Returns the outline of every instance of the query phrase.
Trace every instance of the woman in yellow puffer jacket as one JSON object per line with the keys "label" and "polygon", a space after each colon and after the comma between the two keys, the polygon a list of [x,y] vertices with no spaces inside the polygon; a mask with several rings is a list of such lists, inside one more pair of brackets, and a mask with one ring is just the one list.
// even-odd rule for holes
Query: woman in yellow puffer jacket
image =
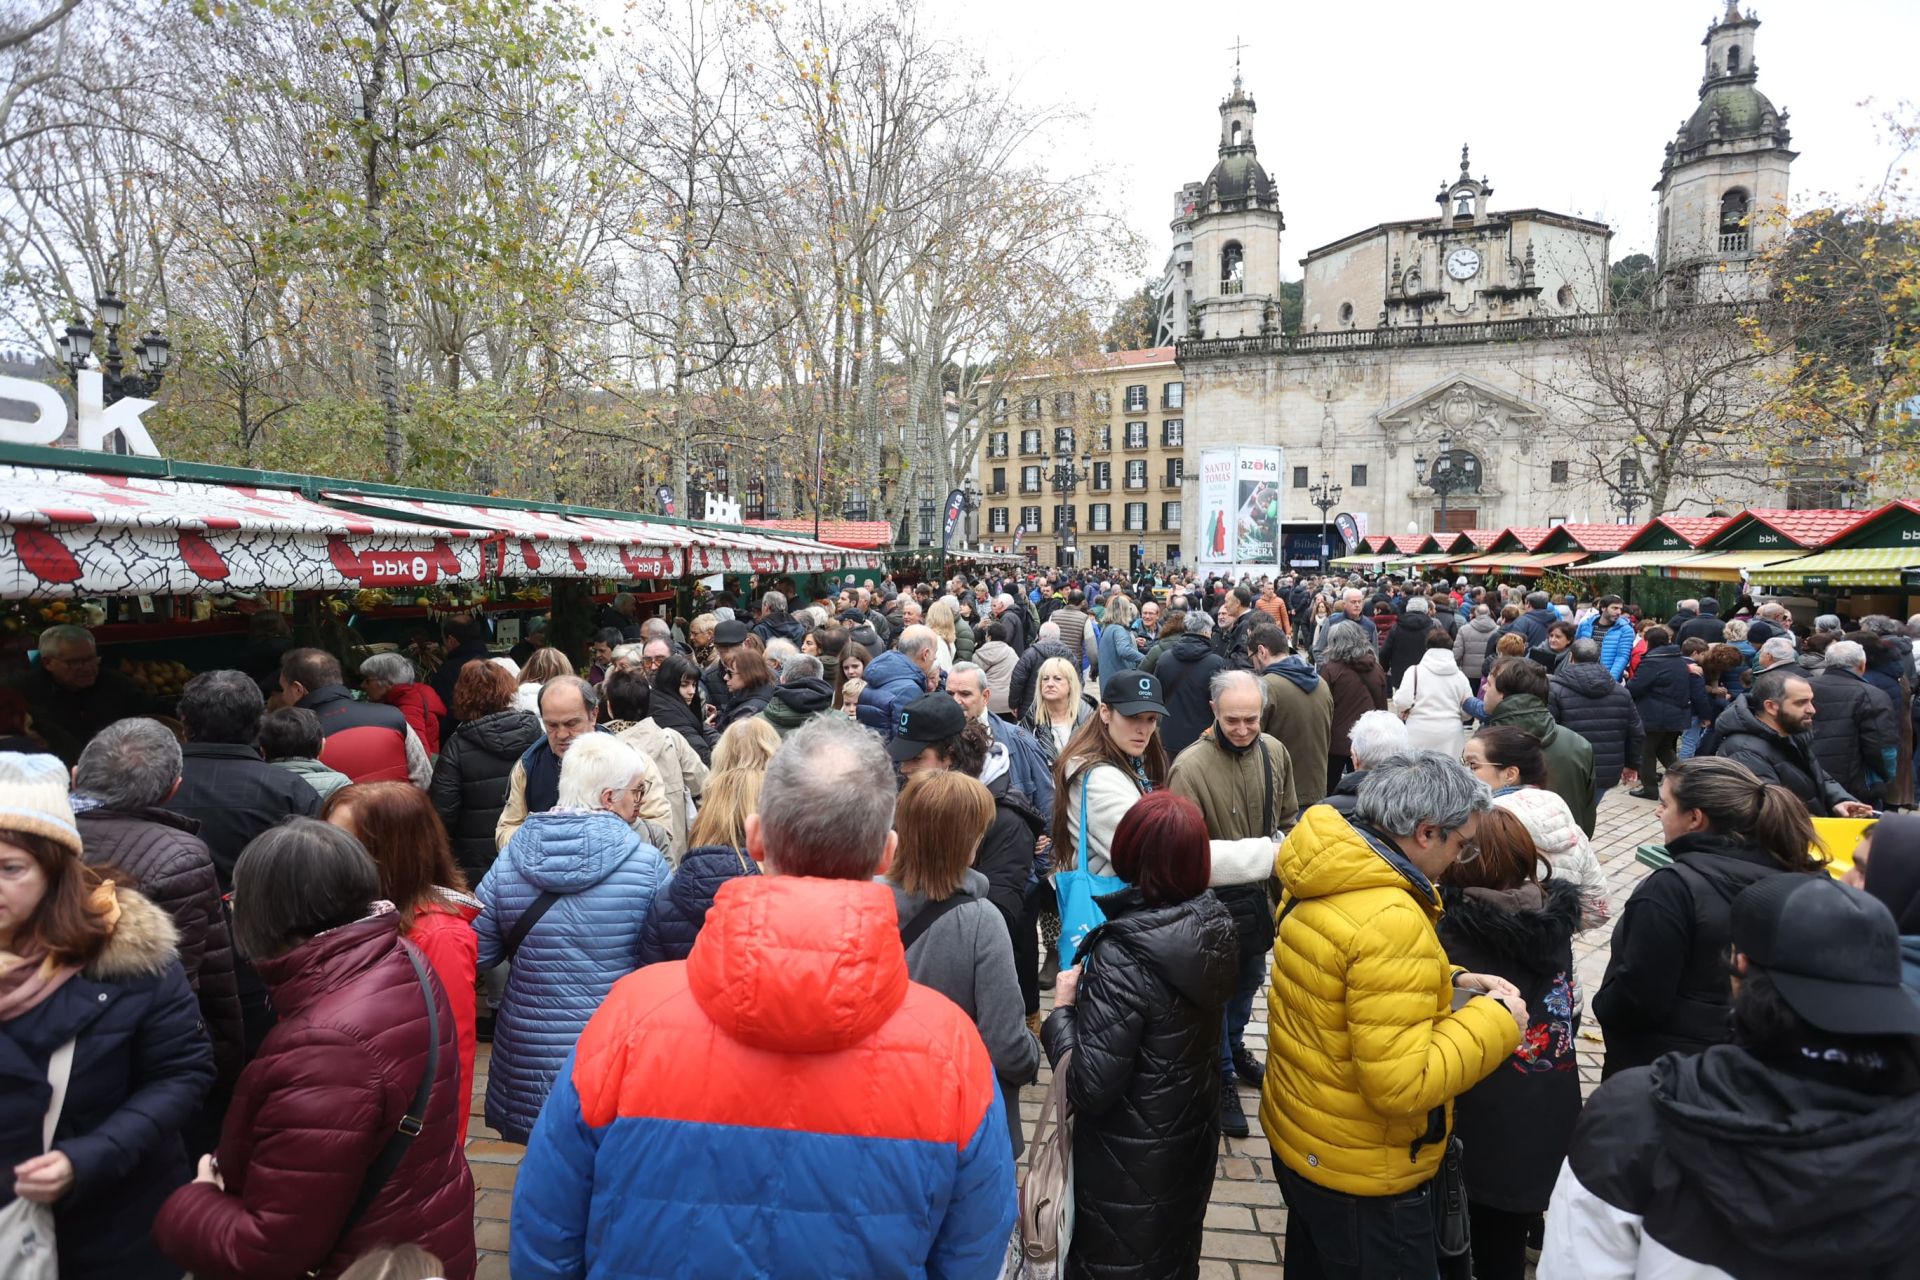
{"label": "woman in yellow puffer jacket", "polygon": [[[1396,758],[1370,770],[1350,822],[1328,806],[1310,806],[1281,848],[1277,868],[1286,891],[1268,1000],[1269,1046],[1260,1116],[1290,1208],[1288,1255],[1365,1256],[1376,1268],[1354,1274],[1399,1274],[1433,1244],[1406,1229],[1422,1213],[1450,1131],[1452,1101],[1498,1067],[1518,1045],[1527,1013],[1516,989],[1499,977],[1466,973],[1451,966],[1433,927],[1442,910],[1433,883],[1447,866],[1470,853],[1477,820],[1491,805],[1490,791],[1455,760],[1430,750]],[[1335,1230],[1345,1239],[1320,1239]]]}

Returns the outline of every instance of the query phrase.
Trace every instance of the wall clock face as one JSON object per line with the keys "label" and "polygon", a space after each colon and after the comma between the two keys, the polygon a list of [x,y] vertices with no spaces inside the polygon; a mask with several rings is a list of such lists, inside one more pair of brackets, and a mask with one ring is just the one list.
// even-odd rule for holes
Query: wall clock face
{"label": "wall clock face", "polygon": [[1446,259],[1446,270],[1452,278],[1463,281],[1472,278],[1479,271],[1481,264],[1480,254],[1473,248],[1459,248],[1450,252]]}

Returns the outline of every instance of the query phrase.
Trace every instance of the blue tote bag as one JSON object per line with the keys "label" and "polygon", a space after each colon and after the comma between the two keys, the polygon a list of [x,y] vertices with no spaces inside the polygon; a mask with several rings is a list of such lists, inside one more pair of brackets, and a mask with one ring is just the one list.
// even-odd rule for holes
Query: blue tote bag
{"label": "blue tote bag", "polygon": [[1088,934],[1107,919],[1096,898],[1127,888],[1126,882],[1121,877],[1093,874],[1087,870],[1088,844],[1087,776],[1083,771],[1079,806],[1078,855],[1075,868],[1056,872],[1054,878],[1061,923],[1059,943],[1059,965],[1062,970],[1073,966],[1077,952]]}

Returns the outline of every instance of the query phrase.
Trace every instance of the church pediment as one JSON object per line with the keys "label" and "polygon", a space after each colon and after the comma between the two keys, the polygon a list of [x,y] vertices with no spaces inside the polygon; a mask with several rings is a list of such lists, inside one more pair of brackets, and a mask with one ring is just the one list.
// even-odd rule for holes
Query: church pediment
{"label": "church pediment", "polygon": [[1522,452],[1528,452],[1543,413],[1538,405],[1471,375],[1458,372],[1373,415],[1383,434],[1389,456],[1395,456],[1401,444],[1432,445],[1444,434],[1456,445],[1482,453],[1502,442],[1516,443]]}

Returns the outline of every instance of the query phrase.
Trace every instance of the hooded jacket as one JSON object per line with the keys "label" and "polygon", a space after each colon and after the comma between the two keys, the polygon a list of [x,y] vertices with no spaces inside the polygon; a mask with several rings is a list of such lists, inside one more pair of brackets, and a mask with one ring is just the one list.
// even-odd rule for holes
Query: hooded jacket
{"label": "hooded jacket", "polygon": [[1856,799],[1826,772],[1813,748],[1809,733],[1788,736],[1762,723],[1753,713],[1750,694],[1733,701],[1714,723],[1714,755],[1743,763],[1763,781],[1783,785],[1800,797],[1814,817],[1831,817],[1834,806]]}
{"label": "hooded jacket", "polygon": [[1765,852],[1734,837],[1706,832],[1684,835],[1667,845],[1674,864],[1654,871],[1638,884],[1615,925],[1605,974],[1592,1004],[1607,1039],[1606,1075],[1650,1063],[1661,1054],[1672,1051],[1691,1053],[1728,1039],[1727,1018],[1730,996],[1725,950],[1731,942],[1731,904],[1741,891],[1760,879],[1785,872]]}
{"label": "hooded jacket", "polygon": [[[477,990],[473,977],[477,971],[477,940],[472,925],[480,910],[479,901],[469,894],[442,888],[438,900],[417,910],[405,938],[425,955],[444,988],[453,1017],[453,1035],[446,1038],[455,1042],[460,1062],[460,1098],[472,1099],[477,1044]],[[464,1149],[471,1109],[470,1105],[458,1109],[458,1145]]]}
{"label": "hooded jacket", "polygon": [[1453,1008],[1452,967],[1434,927],[1442,912],[1437,892],[1417,867],[1385,839],[1352,824],[1329,806],[1310,807],[1282,846],[1277,868],[1289,899],[1299,899],[1280,921],[1267,1002],[1269,1041],[1259,1120],[1276,1157],[1299,1177],[1332,1191],[1371,1197],[1394,1195],[1431,1181],[1445,1145],[1454,1099],[1499,1067],[1520,1043],[1519,1030],[1503,1005],[1478,995]]}
{"label": "hooded jacket", "polygon": [[1544,703],[1530,693],[1505,696],[1485,720],[1488,725],[1511,725],[1531,733],[1541,740],[1549,772],[1548,788],[1564,800],[1582,830],[1591,838],[1596,824],[1595,781],[1595,753],[1591,744],[1577,733],[1555,722]]}
{"label": "hooded jacket", "polygon": [[1329,749],[1331,755],[1342,758],[1351,758],[1351,731],[1358,718],[1370,711],[1387,709],[1389,698],[1384,669],[1376,660],[1360,666],[1334,661],[1321,662],[1319,672],[1327,682],[1333,697],[1333,714],[1330,729]]}
{"label": "hooded jacket", "polygon": [[678,733],[699,758],[702,764],[710,766],[714,738],[696,716],[693,707],[680,697],[677,690],[656,688],[650,706],[651,718],[664,729],[670,729]]}
{"label": "hooded jacket", "polygon": [[1581,830],[1563,799],[1553,792],[1528,785],[1497,793],[1493,803],[1519,820],[1526,828],[1537,852],[1551,864],[1556,875],[1574,885],[1582,901],[1578,931],[1594,928],[1611,917],[1611,907],[1606,878],[1586,833]]}
{"label": "hooded jacket", "polygon": [[1637,702],[1609,673],[1603,662],[1565,662],[1549,681],[1548,709],[1555,722],[1585,738],[1593,748],[1595,793],[1615,787],[1629,762],[1637,769],[1645,734]]}
{"label": "hooded jacket", "polygon": [[1454,1124],[1464,1146],[1465,1183],[1472,1203],[1514,1213],[1540,1213],[1547,1208],[1551,1184],[1571,1142],[1583,1101],[1576,1053],[1579,1031],[1581,994],[1571,941],[1580,919],[1580,897],[1574,884],[1556,874],[1543,883],[1531,882],[1509,891],[1441,886],[1445,910],[1437,929],[1451,964],[1508,979],[1519,989],[1529,1011],[1529,1025],[1518,1050],[1456,1102]]}
{"label": "hooded jacket", "polygon": [[1055,1007],[1042,1028],[1050,1063],[1072,1053],[1066,1092],[1073,1111],[1074,1233],[1064,1275],[1092,1279],[1188,1280],[1198,1274],[1200,1245],[1219,1147],[1220,1048],[1225,1005],[1234,988],[1239,951],[1230,914],[1211,893],[1166,906],[1151,906],[1135,887],[1100,899],[1107,918],[1083,942],[1083,976],[1073,1005]]}
{"label": "hooded jacket", "polygon": [[429,755],[437,755],[441,748],[442,725],[448,714],[447,706],[433,688],[425,683],[416,682],[390,687],[381,701],[386,705],[399,709]]}
{"label": "hooded jacket", "polygon": [[639,959],[642,966],[665,960],[685,960],[691,951],[720,887],[733,878],[761,874],[758,864],[742,850],[726,845],[708,845],[691,848],[658,892],[642,928]]}
{"label": "hooded jacket", "polygon": [[1163,654],[1155,673],[1160,682],[1167,711],[1159,727],[1163,747],[1171,759],[1196,741],[1212,722],[1209,686],[1215,674],[1229,666],[1228,660],[1215,651],[1210,636],[1189,633],[1181,635]]}
{"label": "hooded jacket", "polygon": [[1334,708],[1333,687],[1301,659],[1291,655],[1267,666],[1260,675],[1267,692],[1261,720],[1261,730],[1281,743],[1297,766],[1293,771],[1297,798],[1301,807],[1322,801],[1326,791],[1326,761],[1330,754]]}
{"label": "hooded jacket", "polygon": [[1648,731],[1680,732],[1711,717],[1712,711],[1703,676],[1692,670],[1692,665],[1674,643],[1646,651],[1626,685],[1638,707],[1643,724]]}
{"label": "hooded jacket", "polygon": [[479,882],[496,857],[495,830],[507,801],[511,774],[520,757],[545,734],[536,715],[509,708],[462,723],[448,738],[435,764],[429,794],[451,840],[455,856],[473,884]]}
{"label": "hooded jacket", "polygon": [[[458,1141],[459,1117],[467,1108],[448,997],[429,968],[425,994],[397,934],[398,916],[390,910],[320,934],[282,955],[254,961],[271,990],[279,1018],[237,1084],[218,1152],[225,1190],[208,1183],[191,1183],[172,1194],[154,1224],[153,1235],[165,1255],[203,1280],[290,1280],[314,1268],[323,1277],[337,1276],[369,1249],[398,1239],[417,1244],[442,1260],[448,1280],[471,1280],[475,1272],[472,1178]],[[368,1172],[411,1104],[428,1060],[427,1000],[436,1000],[442,1047],[422,1129],[359,1222],[343,1238],[340,1233]]]}
{"label": "hooded jacket", "polygon": [[1854,672],[1829,666],[1810,681],[1815,695],[1816,714],[1809,731],[1812,748],[1826,774],[1854,798],[1880,797],[1895,774],[1900,745],[1892,705],[1882,691]]}
{"label": "hooded jacket", "polygon": [[640,938],[657,891],[669,875],[665,859],[616,814],[602,810],[555,809],[528,817],[477,889],[483,912],[475,921],[480,970],[490,969],[504,957],[504,940],[542,892],[553,891],[560,898],[520,941],[497,1014],[485,1108],[488,1123],[510,1141],[525,1142],[556,1075],[592,1013],[616,981],[640,964]]}
{"label": "hooded jacket", "polygon": [[983,670],[990,695],[989,710],[996,715],[1009,713],[1013,709],[1010,702],[1011,680],[1019,659],[1017,651],[1005,642],[990,640],[978,647],[971,659]]}
{"label": "hooded jacket", "polygon": [[1001,1268],[1014,1218],[1014,1167],[992,1062],[972,1021],[949,998],[909,980],[893,897],[885,885],[776,875],[736,878],[722,886],[687,962],[651,965],[618,984],[592,1019],[561,1076],[521,1166],[512,1209],[510,1270],[514,1276],[545,1279],[631,1276],[636,1258],[653,1274],[686,1277],[995,1277]]}
{"label": "hooded jacket", "polygon": [[1402,712],[1407,725],[1409,750],[1434,749],[1456,756],[1464,745],[1465,737],[1462,705],[1473,691],[1447,648],[1430,649],[1399,678],[1392,704]]}
{"label": "hooded jacket", "polygon": [[995,803],[995,814],[974,856],[973,866],[987,881],[985,896],[1001,911],[1010,938],[1016,936],[1039,837],[1045,833],[1051,804],[1040,809],[1014,781],[1010,772],[1002,770],[985,784]]}
{"label": "hooded jacket", "polygon": [[78,794],[75,798],[76,823],[85,848],[85,860],[90,866],[112,868],[132,878],[128,885],[170,916],[177,931],[176,950],[189,985],[193,989],[212,1044],[219,1084],[230,1087],[244,1063],[246,1045],[235,973],[235,958],[217,874],[205,844],[196,836],[197,821],[155,806],[126,811],[88,806],[91,798]]}
{"label": "hooded jacket", "polygon": [[1397,688],[1406,672],[1421,662],[1427,650],[1427,639],[1434,626],[1431,615],[1423,610],[1402,613],[1383,639],[1381,649],[1381,660],[1387,669],[1389,685]]}
{"label": "hooded jacket", "polygon": [[1499,626],[1492,616],[1476,616],[1463,623],[1455,634],[1453,652],[1462,674],[1477,687],[1484,674],[1487,664],[1487,651]]}
{"label": "hooded jacket", "polygon": [[193,992],[176,957],[176,929],[167,913],[127,886],[115,887],[121,915],[98,955],[36,1006],[0,1024],[0,1161],[10,1173],[0,1188],[0,1206],[14,1202],[12,1167],[42,1153],[43,1120],[51,1098],[46,1067],[53,1051],[70,1039],[75,1042],[69,1087],[53,1143],[73,1165],[74,1186],[53,1205],[59,1276],[68,1280],[176,1280],[181,1268],[167,1264],[147,1232],[167,1195],[188,1181],[192,1173],[181,1138],[215,1079],[215,1068]]}
{"label": "hooded jacket", "polygon": [[750,627],[750,634],[756,635],[765,643],[777,638],[789,640],[797,647],[803,643],[806,633],[806,629],[787,612],[783,610],[768,612]]}
{"label": "hooded jacket", "polygon": [[[1016,977],[1011,939],[1003,914],[987,900],[988,879],[976,869],[967,869],[955,893],[964,900],[931,924],[904,953],[911,979],[948,997],[973,1021],[992,1060],[1002,1096],[1013,1156],[1017,1159],[1024,1149],[1018,1102],[1020,1088],[1036,1079],[1041,1048],[1026,1023],[1023,997]],[[904,929],[932,905],[924,893],[910,893],[882,878],[892,892],[900,928]]]}
{"label": "hooded jacket", "polygon": [[858,697],[857,720],[864,726],[891,739],[900,711],[916,698],[928,692],[926,674],[904,654],[897,650],[888,650],[875,658],[865,671],[865,686]]}
{"label": "hooded jacket", "polygon": [[[687,849],[689,802],[698,800],[703,792],[709,770],[679,733],[662,727],[650,716],[639,721],[609,724],[619,739],[634,747],[653,762],[661,777],[666,813],[664,824],[671,833],[672,846],[662,850],[675,865]],[[826,696],[830,704],[832,694],[829,688]]]}
{"label": "hooded jacket", "polygon": [[1590,1100],[1554,1190],[1539,1269],[1540,1276],[1640,1276],[1648,1280],[1893,1280],[1914,1274],[1916,1217],[1920,1215],[1920,1096],[1872,1095],[1781,1069],[1736,1046],[1722,1044],[1695,1056],[1674,1054],[1605,1082]]}

